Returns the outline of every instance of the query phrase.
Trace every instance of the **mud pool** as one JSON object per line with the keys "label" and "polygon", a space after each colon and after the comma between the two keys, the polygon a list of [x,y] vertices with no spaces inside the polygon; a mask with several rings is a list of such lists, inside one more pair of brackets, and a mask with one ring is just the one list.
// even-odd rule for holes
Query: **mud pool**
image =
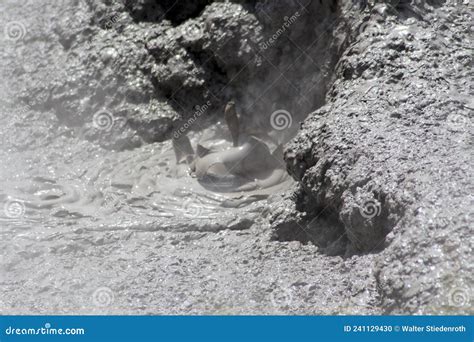
{"label": "mud pool", "polygon": [[[473,314],[472,205],[472,5],[465,1],[262,1],[183,1],[171,9],[169,1],[142,0],[134,2],[78,0],[4,1],[0,5],[0,185],[0,314],[467,314]],[[192,122],[186,133],[194,150],[225,151],[235,148],[223,116],[224,106],[233,98],[238,105],[241,132],[260,135],[267,146],[262,155],[278,156],[270,168],[244,177],[231,166],[206,159],[204,168],[193,155],[194,176],[189,163],[177,164],[172,139],[185,123]],[[222,171],[236,171],[230,182],[215,183]],[[285,115],[285,120],[272,122],[275,115]]]}

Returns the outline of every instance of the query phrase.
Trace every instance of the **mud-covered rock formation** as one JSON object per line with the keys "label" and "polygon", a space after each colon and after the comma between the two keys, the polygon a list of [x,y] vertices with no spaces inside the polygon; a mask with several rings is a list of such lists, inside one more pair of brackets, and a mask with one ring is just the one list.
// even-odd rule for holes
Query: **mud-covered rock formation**
{"label": "mud-covered rock formation", "polygon": [[[238,103],[240,112],[245,116],[244,124],[263,131],[272,129],[270,119],[272,113],[280,109],[291,114],[291,135],[308,112],[322,105],[332,76],[332,70],[341,52],[347,30],[341,21],[335,30],[332,24],[337,15],[338,8],[335,1],[271,2],[267,1],[231,2],[180,2],[176,5],[166,2],[146,0],[137,2],[77,1],[79,22],[76,26],[64,25],[57,28],[58,37],[67,51],[70,72],[57,76],[49,105],[56,110],[59,118],[68,124],[86,128],[92,125],[94,116],[105,112],[109,117],[125,119],[130,130],[124,132],[123,125],[113,125],[108,138],[89,131],[84,135],[90,139],[101,139],[104,146],[119,148],[133,147],[139,143],[133,131],[145,142],[161,141],[170,137],[173,130],[194,115],[204,104],[211,103],[204,113],[199,113],[199,120],[191,129],[197,129],[222,116],[223,105],[232,98]],[[129,144],[117,143],[116,137],[129,138]],[[88,71],[79,73],[71,72],[82,68]]]}
{"label": "mud-covered rock formation", "polygon": [[453,301],[463,301],[468,309],[471,300],[472,268],[472,205],[471,201],[472,181],[469,171],[472,167],[472,89],[466,76],[472,80],[472,57],[469,51],[470,13],[466,5],[442,2],[413,3],[405,2],[366,5],[360,15],[360,21],[352,21],[353,36],[334,70],[336,79],[328,93],[325,105],[308,116],[296,138],[286,148],[286,159],[289,171],[299,182],[298,188],[288,202],[294,202],[294,211],[283,210],[274,217],[275,238],[312,241],[324,247],[327,253],[378,253],[377,275],[383,305],[387,313],[415,312],[420,313],[449,313],[457,309]]}

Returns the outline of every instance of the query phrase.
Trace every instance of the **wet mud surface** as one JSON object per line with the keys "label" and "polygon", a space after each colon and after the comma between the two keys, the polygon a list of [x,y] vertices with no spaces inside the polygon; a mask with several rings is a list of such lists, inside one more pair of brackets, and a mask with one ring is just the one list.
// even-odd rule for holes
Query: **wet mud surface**
{"label": "wet mud surface", "polygon": [[[472,313],[472,48],[472,6],[461,2],[387,2],[377,5],[359,2],[195,2],[172,9],[149,0],[120,3],[104,1],[44,1],[21,4],[7,0],[0,5],[2,34],[0,104],[1,163],[0,168],[0,309],[3,314],[325,314]],[[198,144],[221,152],[232,149],[232,137],[224,122],[224,104],[235,99],[243,132],[261,137],[272,153],[283,144],[282,156],[276,156],[270,170],[260,170],[261,179],[245,178],[245,191],[199,180],[186,163],[176,164],[172,139],[185,134],[195,150]],[[274,168],[286,176],[265,183]],[[221,172],[221,165],[206,169],[207,175]]]}

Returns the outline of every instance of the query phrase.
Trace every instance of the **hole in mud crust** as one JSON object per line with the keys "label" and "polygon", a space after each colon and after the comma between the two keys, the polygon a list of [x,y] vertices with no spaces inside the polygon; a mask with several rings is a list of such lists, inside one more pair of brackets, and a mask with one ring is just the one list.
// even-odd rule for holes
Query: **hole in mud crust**
{"label": "hole in mud crust", "polygon": [[[276,213],[271,222],[274,229],[273,234],[273,239],[279,241],[299,241],[303,243],[310,242],[319,247],[322,253],[329,255],[337,255],[346,256],[375,253],[379,252],[387,246],[386,237],[403,215],[403,209],[394,201],[386,201],[386,193],[372,192],[363,188],[353,193],[348,191],[338,204],[328,205],[325,201],[322,206],[313,206],[318,200],[300,189],[299,195],[289,198],[293,203],[291,204],[285,201],[281,211]],[[294,203],[294,210],[286,210]]]}
{"label": "hole in mud crust", "polygon": [[345,233],[344,226],[339,220],[332,215],[325,215],[323,211],[321,214],[315,217],[298,220],[287,220],[274,226],[272,239],[276,241],[298,241],[305,244],[311,243],[319,247],[321,252],[328,255],[343,255],[347,254],[350,243]]}

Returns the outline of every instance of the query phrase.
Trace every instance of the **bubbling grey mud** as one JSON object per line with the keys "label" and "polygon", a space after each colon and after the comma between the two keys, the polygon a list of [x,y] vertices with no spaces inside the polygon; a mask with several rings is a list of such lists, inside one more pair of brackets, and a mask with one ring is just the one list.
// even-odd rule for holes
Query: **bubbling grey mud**
{"label": "bubbling grey mud", "polygon": [[[173,147],[175,152],[177,164],[187,163],[191,173],[205,188],[217,192],[240,193],[252,191],[251,196],[256,199],[260,199],[271,194],[273,188],[288,180],[283,159],[282,145],[278,144],[271,153],[270,149],[275,143],[269,140],[266,141],[254,134],[242,134],[239,129],[240,125],[234,102],[229,102],[226,108],[224,116],[231,136],[232,145],[221,139],[217,140],[211,138],[207,141],[208,147],[204,147],[200,142],[194,152],[189,139],[186,135],[182,135],[178,138],[173,139]],[[268,137],[265,133],[261,136]]]}
{"label": "bubbling grey mud", "polygon": [[[189,133],[191,139],[185,134],[166,142],[156,144],[132,151],[123,151],[107,158],[96,165],[79,170],[62,165],[50,175],[46,172],[31,178],[26,182],[9,182],[5,185],[3,195],[4,199],[14,199],[32,213],[39,217],[49,214],[53,217],[85,218],[102,220],[113,214],[145,214],[151,217],[172,218],[179,216],[201,218],[216,218],[232,208],[242,208],[289,188],[293,182],[287,174],[283,159],[282,146],[263,133],[258,137],[256,133],[248,134],[239,131],[239,119],[236,112],[232,118],[226,117],[226,126],[219,122],[212,126],[199,132]],[[191,144],[198,146],[195,152]]]}
{"label": "bubbling grey mud", "polygon": [[[0,158],[0,308],[1,314],[428,314],[472,313],[472,194],[472,104],[470,36],[472,32],[472,10],[468,1],[358,1],[354,0],[288,1],[133,1],[49,0],[24,2],[5,0],[0,2],[1,39]],[[299,130],[293,141],[257,128],[269,127],[291,138]],[[283,142],[286,166],[278,165]],[[278,114],[286,114],[288,120],[270,120]],[[173,144],[185,151],[177,157]],[[234,108],[240,106],[240,120]]]}

